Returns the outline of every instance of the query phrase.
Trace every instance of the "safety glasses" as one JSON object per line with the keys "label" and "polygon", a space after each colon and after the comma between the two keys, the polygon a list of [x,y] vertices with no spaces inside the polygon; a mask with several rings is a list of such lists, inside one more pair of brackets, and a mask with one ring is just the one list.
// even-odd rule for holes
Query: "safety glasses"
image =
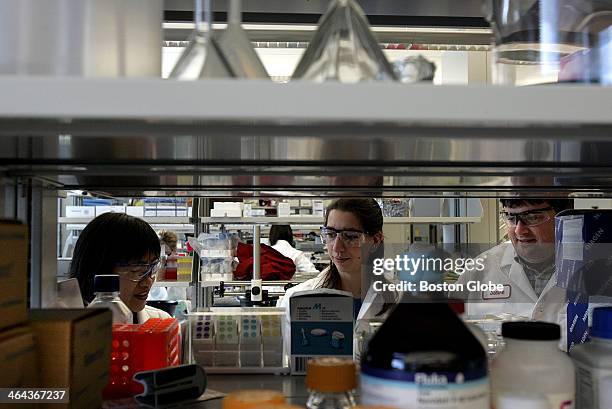
{"label": "safety glasses", "polygon": [[321,227],[321,238],[323,243],[327,245],[329,244],[333,244],[338,236],[347,247],[360,247],[365,241],[365,233],[361,231],[353,230],[337,230],[332,228],[326,227]]}
{"label": "safety glasses", "polygon": [[142,281],[148,277],[151,277],[154,281],[162,266],[162,262],[159,258],[153,262],[148,264],[139,264],[135,263],[133,264],[128,263],[116,265],[119,269],[118,274],[123,277],[127,278],[129,280],[134,282],[138,282]]}
{"label": "safety glasses", "polygon": [[518,213],[512,213],[505,211],[503,211],[500,213],[502,217],[509,226],[516,226],[520,220],[525,226],[531,227],[537,226],[550,220],[555,216],[549,211],[554,210],[552,207],[545,207],[547,208],[526,211]]}

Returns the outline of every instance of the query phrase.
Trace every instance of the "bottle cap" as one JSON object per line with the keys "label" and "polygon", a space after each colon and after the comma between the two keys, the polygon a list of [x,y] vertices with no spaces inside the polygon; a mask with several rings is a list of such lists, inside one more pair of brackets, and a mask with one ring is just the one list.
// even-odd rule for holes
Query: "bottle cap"
{"label": "bottle cap", "polygon": [[309,360],[307,367],[306,384],[308,389],[323,392],[343,392],[352,390],[356,388],[356,368],[354,362],[350,359],[344,359],[338,358],[326,357],[324,358],[317,358]]}
{"label": "bottle cap", "polygon": [[120,286],[120,280],[118,275],[113,274],[109,275],[96,275],[94,278],[94,292],[119,292]]}
{"label": "bottle cap", "polygon": [[514,322],[506,322],[502,324],[502,337],[507,338],[524,340],[547,341],[559,340],[561,336],[561,330],[559,325],[547,322],[531,321],[518,321]]}
{"label": "bottle cap", "polygon": [[612,307],[600,307],[593,310],[593,314],[591,332],[591,336],[599,338],[612,339]]}
{"label": "bottle cap", "polygon": [[283,394],[279,391],[265,390],[242,390],[229,393],[223,400],[223,409],[254,409],[262,406],[269,407],[275,404],[284,404],[286,400]]}

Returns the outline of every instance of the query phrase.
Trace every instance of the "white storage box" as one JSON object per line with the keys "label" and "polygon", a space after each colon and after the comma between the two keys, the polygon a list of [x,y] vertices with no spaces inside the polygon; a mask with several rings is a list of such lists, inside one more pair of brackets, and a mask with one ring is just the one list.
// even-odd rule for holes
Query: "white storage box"
{"label": "white storage box", "polygon": [[126,214],[136,217],[144,217],[144,206],[126,206]]}
{"label": "white storage box", "polygon": [[95,206],[96,217],[102,214],[110,212],[119,213],[124,213],[127,211],[126,210],[125,206]]}
{"label": "white storage box", "polygon": [[77,218],[91,218],[95,217],[96,211],[95,207],[91,206],[66,206],[66,217]]}

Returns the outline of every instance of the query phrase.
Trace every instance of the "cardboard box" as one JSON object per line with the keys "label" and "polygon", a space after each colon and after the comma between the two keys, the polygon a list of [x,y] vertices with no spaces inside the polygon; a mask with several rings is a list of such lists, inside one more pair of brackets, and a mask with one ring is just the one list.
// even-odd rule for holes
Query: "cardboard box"
{"label": "cardboard box", "polygon": [[0,372],[2,375],[0,378],[0,387],[5,388],[16,388],[39,387],[36,354],[36,349],[34,341],[34,335],[31,329],[26,326],[20,326],[0,333]]}
{"label": "cardboard box", "polygon": [[351,293],[330,289],[316,289],[307,291],[297,292],[290,298],[291,358],[291,374],[305,374],[307,359],[323,356],[348,357],[353,357],[353,330],[354,326],[353,315],[354,302]]}
{"label": "cardboard box", "polygon": [[0,220],[0,330],[27,322],[27,295],[28,273],[27,267],[28,259],[28,227],[16,221]]}
{"label": "cardboard box", "polygon": [[106,309],[65,309],[61,310],[30,310],[30,325],[35,334],[39,365],[40,387],[62,387],[70,389],[70,404],[49,404],[44,407],[57,408],[61,407],[80,408],[97,408],[102,406],[102,391],[108,380],[110,364],[110,354],[112,338],[112,313]]}

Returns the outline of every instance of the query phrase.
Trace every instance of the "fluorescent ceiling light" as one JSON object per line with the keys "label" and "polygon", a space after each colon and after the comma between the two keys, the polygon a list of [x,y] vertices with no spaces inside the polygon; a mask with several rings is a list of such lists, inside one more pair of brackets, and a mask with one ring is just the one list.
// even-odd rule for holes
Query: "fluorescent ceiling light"
{"label": "fluorescent ceiling light", "polygon": [[[427,33],[450,34],[456,33],[465,34],[476,34],[487,35],[493,33],[490,28],[435,27],[391,26],[371,26],[373,32],[400,33],[410,32],[419,33]],[[253,31],[260,30],[283,31],[314,31],[319,27],[316,25],[311,25],[297,24],[293,25],[285,24],[243,24],[244,29]],[[172,29],[193,30],[195,24],[191,22],[166,22],[162,24],[164,29]],[[226,29],[227,23],[214,23],[213,28],[217,30]]]}

